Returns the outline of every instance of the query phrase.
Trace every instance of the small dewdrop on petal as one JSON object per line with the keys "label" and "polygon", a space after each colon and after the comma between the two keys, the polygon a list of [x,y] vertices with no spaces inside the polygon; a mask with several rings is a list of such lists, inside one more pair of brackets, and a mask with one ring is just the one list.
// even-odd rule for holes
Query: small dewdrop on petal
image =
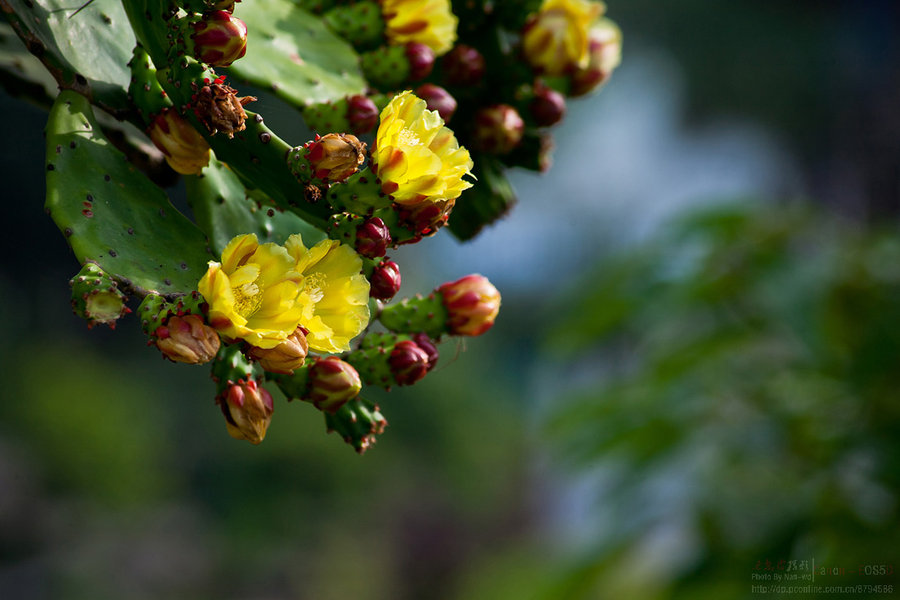
{"label": "small dewdrop on petal", "polygon": [[436,56],[441,56],[452,48],[457,36],[458,18],[452,13],[450,0],[382,0],[381,4],[383,17],[385,21],[385,35],[392,45],[402,45],[411,42],[418,42],[431,48]]}
{"label": "small dewdrop on petal", "polygon": [[587,0],[544,0],[538,12],[526,25],[522,34],[522,50],[526,60],[540,73],[553,76],[561,75],[586,66],[589,59],[589,31],[592,23],[602,15],[605,10],[604,3]]}
{"label": "small dewdrop on petal", "polygon": [[404,207],[414,207],[429,203],[453,201],[474,184],[462,178],[471,174],[473,162],[467,150],[459,145],[453,131],[446,127],[438,112],[428,110],[425,101],[406,90],[392,99],[382,112],[376,136],[375,148],[372,152],[372,167],[382,182],[382,191],[392,197],[393,201]]}

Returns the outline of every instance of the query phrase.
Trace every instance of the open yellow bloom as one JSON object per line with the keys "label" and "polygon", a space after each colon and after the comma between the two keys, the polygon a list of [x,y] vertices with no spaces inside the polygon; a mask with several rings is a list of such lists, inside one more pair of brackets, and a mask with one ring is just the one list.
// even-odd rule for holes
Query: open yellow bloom
{"label": "open yellow bloom", "polygon": [[224,250],[221,263],[210,261],[208,269],[199,282],[198,289],[209,305],[209,323],[221,334],[227,338],[244,340],[254,346],[265,349],[274,348],[295,331],[306,309],[302,301],[303,278],[296,268],[296,261],[284,247],[271,243],[260,245],[254,233],[234,237]]}
{"label": "open yellow bloom", "polygon": [[589,33],[592,23],[605,12],[605,5],[601,2],[586,0],[544,0],[536,17],[527,25],[522,35],[522,46],[524,55],[530,64],[548,75],[561,75],[574,69],[586,67],[589,59]]}
{"label": "open yellow bloom", "polygon": [[299,324],[308,331],[306,338],[310,349],[322,352],[340,352],[350,350],[349,342],[365,328],[369,320],[369,283],[361,273],[362,260],[355,250],[334,240],[323,240],[310,249],[306,248],[299,233],[289,237],[284,246],[293,260],[295,270],[302,275],[303,284],[299,300],[304,309]]}
{"label": "open yellow bloom", "polygon": [[456,32],[458,19],[451,11],[450,0],[382,0],[382,12],[385,22],[385,35],[392,44],[401,45],[411,42],[421,43],[431,48],[437,56],[443,55],[451,49],[457,37]]}
{"label": "open yellow bloom", "polygon": [[372,155],[372,167],[382,182],[382,191],[390,195],[397,204],[412,208],[428,203],[455,201],[464,190],[473,185],[462,177],[471,173],[473,162],[467,150],[459,145],[453,132],[447,128],[438,113],[427,109],[425,101],[406,91],[394,97],[382,112]]}

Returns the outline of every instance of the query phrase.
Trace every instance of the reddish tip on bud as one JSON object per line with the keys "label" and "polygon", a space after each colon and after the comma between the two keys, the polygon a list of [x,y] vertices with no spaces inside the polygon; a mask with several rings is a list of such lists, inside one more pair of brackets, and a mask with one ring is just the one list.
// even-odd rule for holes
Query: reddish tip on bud
{"label": "reddish tip on bud", "polygon": [[319,409],[333,414],[347,402],[358,396],[362,388],[361,378],[355,368],[348,363],[334,356],[330,356],[319,360],[309,369],[310,390],[307,399]]}
{"label": "reddish tip on bud", "polygon": [[453,282],[446,282],[435,290],[442,295],[443,303],[448,312],[448,325],[450,333],[454,335],[478,336],[490,329],[498,315],[501,303],[501,297],[499,292],[484,275],[472,274]]}
{"label": "reddish tip on bud", "polygon": [[504,104],[499,104],[480,109],[475,115],[474,128],[472,136],[472,145],[478,149],[493,154],[506,154],[512,151],[520,142],[524,133],[524,122],[514,107]]}
{"label": "reddish tip on bud", "polygon": [[620,64],[622,56],[622,34],[618,27],[608,19],[601,19],[591,30],[589,36],[589,60],[586,67],[576,70],[571,77],[570,96],[582,96],[592,91],[607,81],[614,71]]}
{"label": "reddish tip on bud", "polygon": [[443,88],[434,84],[427,83],[418,87],[414,92],[417,96],[425,101],[428,109],[438,112],[445,123],[449,121],[457,109],[457,100],[448,92]]}
{"label": "reddish tip on bud", "polygon": [[193,25],[194,32],[191,36],[194,46],[194,56],[200,61],[213,66],[228,66],[245,55],[247,42],[247,26],[243,21],[233,16],[229,10],[215,10],[203,14],[200,20]]}
{"label": "reddish tip on bud", "polygon": [[173,361],[188,364],[203,364],[212,360],[216,355],[220,347],[220,338],[216,331],[205,324],[199,315],[188,314],[183,316],[173,316],[168,319],[165,326],[158,327],[155,333],[157,338],[156,345],[165,357]]}
{"label": "reddish tip on bud", "polygon": [[409,79],[412,81],[417,81],[423,79],[429,75],[433,68],[435,60],[435,53],[430,47],[424,44],[416,42],[411,42],[406,45],[405,53],[409,63],[410,70]]}
{"label": "reddish tip on bud", "polygon": [[429,370],[429,354],[413,341],[409,340],[402,340],[397,343],[391,353],[388,363],[393,377],[398,385],[411,385],[423,378]]}
{"label": "reddish tip on bud", "polygon": [[442,65],[447,83],[454,86],[473,86],[478,84],[484,76],[486,63],[482,54],[476,48],[463,44],[458,44],[447,54],[443,57]]}
{"label": "reddish tip on bud", "polygon": [[270,349],[265,349],[252,346],[248,353],[253,359],[257,360],[264,370],[274,373],[291,374],[297,369],[303,366],[308,352],[308,344],[304,330],[299,326],[285,341]]}
{"label": "reddish tip on bud", "polygon": [[353,135],[342,133],[330,133],[310,143],[308,147],[307,159],[311,166],[315,177],[332,182],[340,182],[356,172],[364,160],[366,145]]}
{"label": "reddish tip on bud", "polygon": [[532,116],[536,124],[541,127],[551,126],[559,122],[564,118],[566,111],[566,106],[565,97],[559,92],[547,86],[539,84],[535,88],[535,94],[530,104],[529,109]]}
{"label": "reddish tip on bud", "polygon": [[434,369],[439,358],[439,353],[435,344],[425,333],[419,333],[413,335],[413,341],[425,352],[428,357],[428,371]]}
{"label": "reddish tip on bud", "polygon": [[263,441],[274,410],[274,402],[268,391],[261,387],[254,381],[245,382],[241,380],[228,386],[222,395],[217,400],[226,419],[226,426],[229,434],[236,439],[244,439],[254,444],[258,444]]}
{"label": "reddish tip on bud", "polygon": [[371,132],[375,127],[379,118],[379,111],[376,105],[372,99],[364,95],[356,95],[348,98],[347,118],[350,124],[351,130],[354,134],[361,135]]}
{"label": "reddish tip on bud", "polygon": [[370,297],[380,300],[388,301],[394,297],[401,287],[401,275],[398,264],[393,261],[385,259],[376,266],[370,279]]}
{"label": "reddish tip on bud", "polygon": [[389,229],[386,225],[383,220],[377,217],[372,217],[367,220],[357,229],[356,236],[356,243],[355,248],[359,254],[368,258],[375,258],[384,256],[392,240]]}

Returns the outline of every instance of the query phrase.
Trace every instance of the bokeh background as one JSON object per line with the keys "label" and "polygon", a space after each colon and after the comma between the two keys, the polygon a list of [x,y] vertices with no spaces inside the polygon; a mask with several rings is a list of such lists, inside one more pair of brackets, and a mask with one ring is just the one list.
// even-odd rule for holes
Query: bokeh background
{"label": "bokeh background", "polygon": [[[609,3],[609,14],[625,31],[624,63],[600,94],[570,103],[568,119],[556,131],[555,165],[547,175],[514,174],[521,203],[472,243],[459,244],[447,232],[399,254],[407,296],[470,272],[485,273],[503,292],[503,309],[494,329],[481,339],[442,343],[439,369],[413,388],[376,396],[391,426],[363,458],[326,431],[320,414],[309,406],[278,402],[267,440],[257,448],[227,437],[206,368],[174,367],[148,348],[133,316],[115,330],[88,330],[69,310],[67,281],[78,269],[61,236],[43,212],[43,110],[4,94],[0,165],[5,189],[0,282],[3,375],[0,408],[0,597],[20,599],[492,599],[722,599],[755,597],[751,587],[766,575],[811,574],[823,585],[894,585],[894,593],[828,597],[890,597],[899,593],[900,375],[900,6],[892,0],[759,2],[624,0]],[[295,117],[264,97],[258,110],[289,125]]]}

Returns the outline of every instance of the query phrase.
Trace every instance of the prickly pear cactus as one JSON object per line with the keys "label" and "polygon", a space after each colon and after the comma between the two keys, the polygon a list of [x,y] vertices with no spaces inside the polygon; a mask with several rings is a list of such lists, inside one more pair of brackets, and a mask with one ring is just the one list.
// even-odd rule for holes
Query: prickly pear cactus
{"label": "prickly pear cactus", "polygon": [[[211,365],[214,394],[230,436],[260,444],[276,409],[269,387],[322,413],[326,427],[362,454],[388,425],[380,407],[363,398],[365,387],[413,386],[436,367],[439,343],[450,336],[480,336],[491,328],[500,310],[500,293],[484,276],[472,274],[437,286],[429,295],[392,301],[401,288],[401,267],[386,255],[390,250],[427,239],[444,227],[466,240],[509,211],[516,199],[504,171],[514,166],[543,171],[550,167],[551,127],[564,117],[567,98],[585,94],[605,83],[620,60],[621,32],[604,14],[606,5],[592,0],[252,0],[90,0],[77,6],[58,0],[0,0],[0,80],[14,92],[50,107],[46,130],[46,210],[66,239],[82,269],[71,279],[73,311],[89,324],[115,325],[133,310],[151,345],[174,363]],[[268,126],[247,85],[285,101],[317,135],[311,140],[287,140]],[[150,147],[153,161],[185,178],[191,219],[180,213],[135,161]]]}

